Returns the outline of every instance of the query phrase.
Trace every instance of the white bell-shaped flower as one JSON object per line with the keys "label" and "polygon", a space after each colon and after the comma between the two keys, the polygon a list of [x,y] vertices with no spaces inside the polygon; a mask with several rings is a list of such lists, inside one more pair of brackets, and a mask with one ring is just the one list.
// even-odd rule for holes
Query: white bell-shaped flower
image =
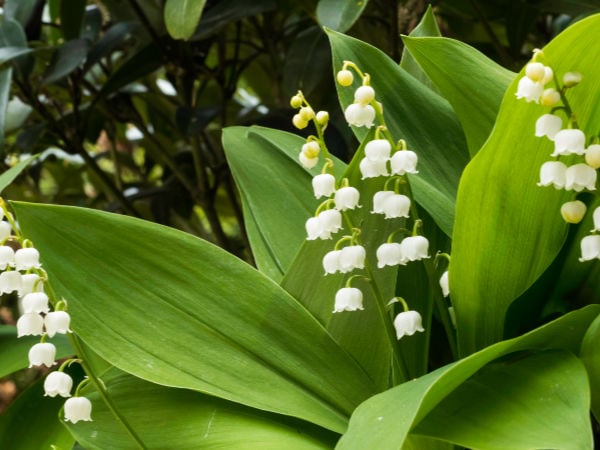
{"label": "white bell-shaped flower", "polygon": [[390,161],[391,169],[392,174],[399,175],[403,175],[407,173],[412,174],[418,173],[416,168],[418,161],[418,157],[416,153],[410,150],[402,150],[393,154]]}
{"label": "white bell-shaped flower", "polygon": [[335,298],[334,313],[345,311],[350,311],[363,310],[363,295],[361,291],[357,288],[351,287],[345,287],[337,291]]}
{"label": "white bell-shaped flower", "polygon": [[318,217],[310,217],[306,222],[305,227],[307,234],[307,239],[309,240],[324,239],[328,239],[330,237],[322,237],[323,232],[321,224]]}
{"label": "white bell-shaped flower", "polygon": [[43,333],[44,320],[40,314],[36,313],[27,313],[20,316],[16,323],[18,337],[26,336],[28,335],[41,336]]}
{"label": "white bell-shaped flower", "polygon": [[585,158],[586,163],[592,167],[592,168],[596,169],[600,168],[600,144],[592,144],[586,149]]}
{"label": "white bell-shaped flower", "polygon": [[355,103],[351,103],[346,109],[344,113],[345,118],[349,125],[353,125],[359,127],[365,126],[367,128],[371,128],[375,119],[375,112],[374,108],[370,105],[362,105]]}
{"label": "white bell-shaped flower", "polygon": [[372,178],[382,176],[388,176],[387,161],[373,161],[365,157],[360,161],[359,166],[360,171],[362,175],[362,179]]}
{"label": "white bell-shaped flower", "polygon": [[575,201],[567,202],[562,205],[560,211],[563,218],[566,222],[574,224],[578,223],[582,220],[585,215],[587,207],[582,201],[576,200]]}
{"label": "white bell-shaped flower", "polygon": [[44,322],[45,327],[47,335],[52,338],[55,334],[65,334],[71,332],[70,327],[70,315],[65,311],[53,311],[45,315]]}
{"label": "white bell-shaped flower", "polygon": [[71,397],[66,400],[64,406],[64,417],[65,421],[73,423],[77,423],[79,421],[92,421],[91,417],[92,405],[89,399],[85,397]]}
{"label": "white bell-shaped flower", "polygon": [[24,313],[48,313],[49,310],[48,303],[49,300],[47,295],[43,292],[35,292],[24,295],[22,303]]}
{"label": "white bell-shaped flower", "polygon": [[408,218],[409,216],[411,202],[409,197],[401,194],[393,194],[385,199],[382,206],[383,211],[386,219],[389,219],[403,217]]}
{"label": "white bell-shaped flower", "polygon": [[445,271],[440,278],[439,283],[444,297],[446,297],[450,294],[449,285],[449,272]]}
{"label": "white bell-shaped flower", "polygon": [[584,163],[579,164],[576,164],[567,168],[565,178],[565,189],[579,192],[585,189],[590,190],[596,190],[595,183],[596,185],[597,174],[596,170]]}
{"label": "white bell-shaped flower", "polygon": [[596,207],[593,213],[593,221],[594,227],[592,231],[595,232],[600,231],[600,207]]}
{"label": "white bell-shaped flower", "polygon": [[406,263],[402,255],[402,249],[400,244],[392,242],[393,243],[386,243],[382,244],[377,248],[376,253],[377,258],[378,262],[378,268],[382,268],[386,266],[393,266],[402,264],[406,264]]}
{"label": "white bell-shaped flower", "polygon": [[572,154],[583,155],[585,152],[585,134],[580,129],[565,129],[558,131],[554,137],[555,147],[554,151],[550,156],[568,155]]}
{"label": "white bell-shaped flower", "polygon": [[534,82],[529,78],[525,76],[520,79],[518,85],[516,95],[517,99],[524,99],[528,102],[533,102],[537,103],[539,99],[543,92],[543,84],[539,82]]}
{"label": "white bell-shaped flower", "polygon": [[4,270],[8,267],[15,267],[15,253],[13,249],[9,246],[0,246],[0,270]]}
{"label": "white bell-shaped flower", "polygon": [[340,260],[341,250],[335,250],[329,252],[324,255],[322,262],[323,267],[325,271],[325,275],[329,274],[333,274],[340,271]]}
{"label": "white bell-shaped flower", "polygon": [[375,93],[374,89],[370,86],[363,85],[358,88],[357,89],[354,94],[354,102],[363,106],[368,104],[375,99]]}
{"label": "white bell-shaped flower", "polygon": [[63,372],[59,371],[54,371],[49,373],[44,381],[44,396],[55,397],[59,395],[66,398],[71,396],[70,392],[73,385],[73,381],[71,377],[67,374]]}
{"label": "white bell-shaped flower", "polygon": [[299,153],[299,161],[301,162],[302,166],[306,168],[307,169],[311,169],[316,166],[320,158],[316,157],[310,158],[306,156],[304,152]]}
{"label": "white bell-shaped flower", "polygon": [[429,258],[428,251],[429,241],[423,236],[413,236],[402,239],[401,245],[401,251],[404,259],[408,261],[414,261]]}
{"label": "white bell-shaped flower", "polygon": [[29,360],[29,368],[35,366],[44,365],[50,367],[55,364],[56,348],[53,344],[49,343],[38,343],[33,345],[28,354]]}
{"label": "white bell-shaped flower", "polygon": [[22,275],[17,271],[11,270],[13,271],[5,271],[0,274],[0,293],[9,293],[15,291],[20,291],[22,284]]}
{"label": "white bell-shaped flower", "polygon": [[397,339],[401,339],[405,335],[411,336],[417,332],[423,332],[422,321],[421,315],[416,311],[405,311],[398,314],[394,320],[394,327],[396,331]]}
{"label": "white bell-shaped flower", "polygon": [[365,263],[366,252],[364,247],[360,245],[354,245],[345,247],[341,250],[339,262],[340,264],[340,270],[342,273],[346,273],[350,272],[355,269],[364,269]]}
{"label": "white bell-shaped flower", "polygon": [[342,227],[342,216],[339,210],[333,209],[325,210],[319,213],[318,218],[321,225],[322,230],[326,233],[332,234],[338,232]]}
{"label": "white bell-shaped flower", "polygon": [[590,235],[584,237],[581,241],[581,252],[582,256],[579,259],[580,262],[596,259],[600,259],[600,235]]}
{"label": "white bell-shaped flower", "polygon": [[373,208],[372,213],[381,214],[385,214],[383,207],[386,200],[391,196],[395,194],[394,191],[379,191],[374,194],[373,199]]}
{"label": "white bell-shaped flower", "polygon": [[30,273],[28,274],[23,274],[21,277],[21,287],[19,290],[19,295],[24,296],[30,293],[35,292],[43,292],[43,283],[38,274]]}
{"label": "white bell-shaped flower", "polygon": [[0,221],[0,241],[3,241],[12,235],[12,229],[8,221]]}
{"label": "white bell-shaped flower", "polygon": [[360,195],[358,190],[351,186],[346,186],[339,189],[335,192],[334,199],[336,209],[340,211],[344,211],[350,209],[354,209],[358,206],[359,200]]}
{"label": "white bell-shaped flower", "polygon": [[556,135],[562,128],[563,123],[562,119],[558,116],[551,114],[544,114],[536,121],[535,132],[535,136],[540,137],[545,136],[552,141],[554,141]]}
{"label": "white bell-shaped flower", "polygon": [[388,140],[384,139],[375,139],[368,142],[365,146],[364,153],[365,151],[365,157],[371,161],[386,161],[390,158],[391,150],[391,145]]}
{"label": "white bell-shaped flower", "polygon": [[325,173],[317,175],[312,179],[312,183],[314,194],[317,199],[323,197],[328,197],[332,195],[335,191],[335,177],[330,174]]}
{"label": "white bell-shaped flower", "polygon": [[565,164],[559,161],[550,161],[543,163],[540,169],[540,181],[536,184],[539,186],[548,186],[553,185],[556,189],[560,189],[565,187],[566,181],[566,174],[567,168]]}
{"label": "white bell-shaped flower", "polygon": [[40,268],[41,266],[39,259],[39,253],[37,249],[29,247],[31,248],[22,248],[16,251],[14,256],[15,260],[15,265],[17,270],[26,270],[34,268]]}

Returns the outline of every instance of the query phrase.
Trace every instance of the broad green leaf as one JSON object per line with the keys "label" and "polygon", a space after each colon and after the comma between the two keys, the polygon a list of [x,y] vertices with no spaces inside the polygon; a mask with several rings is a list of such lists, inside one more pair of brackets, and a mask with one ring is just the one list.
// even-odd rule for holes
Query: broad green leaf
{"label": "broad green leaf", "polygon": [[440,37],[404,37],[403,42],[411,54],[445,98],[449,101],[462,125],[467,141],[471,156],[475,155],[487,138],[493,127],[504,93],[516,74],[500,66],[477,50],[459,41]]}
{"label": "broad green leaf", "polygon": [[192,389],[257,408],[298,417],[338,432],[345,430],[347,417],[355,406],[374,392],[373,384],[360,368],[333,340],[327,332],[303,307],[271,280],[223,250],[188,234],[140,220],[102,212],[70,207],[13,203],[24,234],[36,244],[56,291],[68,299],[73,329],[97,354],[118,368],[155,383]]}
{"label": "broad green leaf", "polygon": [[588,327],[600,313],[600,306],[592,305],[566,315],[523,336],[498,343],[459,361],[436,370],[422,377],[405,383],[371,398],[359,406],[351,418],[348,430],[337,445],[340,450],[353,449],[375,448],[382,450],[402,448],[411,430],[415,427],[446,397],[480,369],[492,361],[508,354],[525,350],[563,349],[576,353]]}
{"label": "broad green leaf", "polygon": [[207,0],[166,0],[165,4],[164,15],[165,24],[168,32],[175,39],[180,39],[187,40],[194,34],[199,22]]}
{"label": "broad green leaf", "polygon": [[[394,139],[404,139],[410,149],[414,150],[419,156],[419,174],[410,178],[416,200],[434,219],[438,225],[447,235],[451,235],[454,218],[454,206],[459,177],[468,160],[468,153],[463,133],[451,107],[448,102],[408,74],[382,52],[367,44],[347,36],[329,30],[329,37],[332,48],[334,70],[340,70],[344,60],[350,60],[357,64],[361,70],[371,75],[371,83],[376,93],[376,100],[382,103],[385,119]],[[343,109],[352,102],[354,91],[359,85],[356,80],[354,86],[345,88],[338,85],[338,91]],[[365,138],[366,128],[352,128],[359,139]]]}
{"label": "broad green leaf", "polygon": [[327,27],[340,32],[344,32],[350,28],[360,16],[367,4],[369,0],[319,0],[316,11],[317,20],[321,26]]}
{"label": "broad green leaf", "polygon": [[79,38],[81,33],[87,1],[85,0],[61,0],[60,5],[60,25],[64,39],[68,41]]}
{"label": "broad green leaf", "polygon": [[561,351],[545,351],[527,356],[518,355],[511,359],[490,364],[460,386],[444,399],[419,425],[414,432],[457,444],[464,447],[491,450],[527,450],[536,448],[593,449],[593,440],[589,417],[590,394],[585,368],[579,359],[569,352]]}
{"label": "broad green leaf", "polygon": [[[337,435],[304,422],[286,417],[249,408],[241,405],[187,390],[170,388],[150,383],[113,369],[102,378],[117,409],[147,448],[180,449],[209,448],[247,449],[260,448],[324,449],[332,447]],[[77,440],[88,449],[108,449],[115,450],[136,448],[133,440],[121,423],[117,421],[98,394],[90,387],[81,392],[93,401],[92,422],[64,423]]]}
{"label": "broad green leaf", "polygon": [[[17,338],[17,332],[16,327],[8,325],[0,325],[0,378],[17,371],[28,367],[28,355],[29,349],[36,343],[40,341],[39,337],[32,336],[28,336]],[[70,344],[67,337],[63,335],[57,335],[49,341],[57,347],[57,358],[62,358],[74,355],[75,353]]]}
{"label": "broad green leaf", "polygon": [[[239,189],[244,210],[244,220],[255,260],[259,270],[275,280],[282,278],[306,237],[305,222],[314,212],[319,203],[314,197],[311,182],[312,176],[319,173],[319,167],[307,172],[300,164],[298,158],[301,147],[307,141],[296,135],[280,131],[257,127],[230,127],[223,130],[223,146],[236,183]],[[335,165],[340,175],[346,165],[336,159]]]}
{"label": "broad green leaf", "polygon": [[[450,282],[462,354],[469,354],[503,338],[504,318],[509,305],[530,286],[542,274],[559,252],[566,236],[567,226],[559,213],[562,203],[573,199],[573,193],[538,186],[540,166],[550,159],[554,144],[547,139],[534,137],[535,123],[538,117],[550,111],[541,106],[515,99],[515,94],[518,81],[516,78],[505,94],[495,127],[487,142],[465,170],[459,189],[456,221],[454,230]],[[600,46],[590,46],[587,38],[600,24],[600,15],[577,22],[549,44],[543,51],[558,77],[567,71],[578,70],[590,83],[586,86],[582,84],[569,92],[569,101],[575,112],[580,126],[588,136],[595,135],[600,125],[600,68],[594,61],[600,57]]]}
{"label": "broad green leaf", "polygon": [[591,403],[592,411],[597,420],[600,419],[600,353],[598,350],[598,345],[600,341],[600,316],[591,325],[588,329],[582,343],[581,347],[580,356],[588,372],[590,386],[591,388]]}
{"label": "broad green leaf", "polygon": [[[415,59],[405,46],[403,49],[400,66],[402,68],[426,86],[439,93],[436,89],[434,84],[429,77],[423,70]],[[410,32],[409,36],[414,37],[423,37],[427,36],[434,37],[439,37],[441,34],[434,14],[431,5],[428,5],[427,9],[418,25]]]}
{"label": "broad green leaf", "polygon": [[22,160],[14,166],[4,172],[0,176],[0,193],[13,182],[30,163],[36,159],[40,155],[34,155]]}
{"label": "broad green leaf", "polygon": [[58,418],[59,411],[64,403],[65,399],[61,397],[52,398],[44,396],[43,379],[40,379],[28,389],[20,394],[0,417],[0,448],[14,450],[30,450],[51,449],[53,444],[59,449],[71,449],[74,443],[74,439]]}
{"label": "broad green leaf", "polygon": [[3,58],[6,58],[1,62],[6,62],[13,59],[16,59],[15,64],[19,70],[20,74],[24,74],[28,73],[32,70],[34,61],[31,55],[24,57],[19,56],[32,52],[28,48],[27,37],[23,28],[19,22],[5,17],[5,20],[0,25],[0,47],[10,47],[9,53],[4,55]]}
{"label": "broad green leaf", "polygon": [[4,142],[4,134],[5,126],[7,118],[6,116],[10,97],[10,89],[12,78],[12,68],[7,68],[3,69],[0,69],[0,148]]}
{"label": "broad green leaf", "polygon": [[88,48],[89,44],[87,40],[83,39],[74,39],[69,41],[68,41],[56,50],[51,63],[44,77],[43,83],[48,84],[55,83],[70,74],[82,64],[87,55]]}
{"label": "broad green leaf", "polygon": [[9,47],[0,47],[0,65],[13,60],[21,56],[31,53],[32,49],[25,47]]}

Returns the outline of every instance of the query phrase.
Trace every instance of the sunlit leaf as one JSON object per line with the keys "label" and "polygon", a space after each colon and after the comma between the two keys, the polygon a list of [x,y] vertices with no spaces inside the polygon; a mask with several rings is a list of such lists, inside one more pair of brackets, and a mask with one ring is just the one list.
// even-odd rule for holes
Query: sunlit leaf
{"label": "sunlit leaf", "polygon": [[175,39],[182,39],[187,40],[193,35],[199,22],[207,0],[166,0],[164,14],[165,24],[170,35]]}

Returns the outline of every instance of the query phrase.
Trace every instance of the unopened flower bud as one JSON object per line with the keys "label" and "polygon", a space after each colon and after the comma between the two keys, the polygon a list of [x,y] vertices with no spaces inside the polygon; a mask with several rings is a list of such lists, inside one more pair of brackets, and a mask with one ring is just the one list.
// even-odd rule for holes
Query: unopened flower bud
{"label": "unopened flower bud", "polygon": [[582,78],[582,74],[578,72],[568,72],[563,75],[563,82],[566,87],[571,87],[575,86],[581,82]]}
{"label": "unopened flower bud", "polygon": [[337,74],[336,78],[337,78],[338,83],[342,86],[346,87],[351,85],[353,82],[353,75],[351,71],[347,70],[340,70]]}
{"label": "unopened flower bud", "polygon": [[525,73],[528,78],[535,82],[539,82],[543,80],[545,73],[545,66],[541,63],[537,62],[533,62],[526,65]]}
{"label": "unopened flower bud", "polygon": [[549,106],[551,107],[557,105],[560,101],[560,94],[554,88],[550,88],[544,90],[540,98],[540,104],[544,106]]}
{"label": "unopened flower bud", "polygon": [[301,130],[302,129],[306,128],[308,125],[308,121],[302,118],[303,117],[299,114],[295,114],[292,119],[292,122],[295,127]]}
{"label": "unopened flower bud", "polygon": [[580,222],[583,218],[586,212],[587,207],[584,203],[578,200],[574,200],[576,201],[567,202],[562,205],[560,211],[563,218],[567,223],[575,224]]}
{"label": "unopened flower bud", "polygon": [[299,114],[303,120],[307,122],[311,120],[315,117],[315,113],[311,107],[305,106],[300,109]]}
{"label": "unopened flower bud", "polygon": [[297,109],[301,107],[302,105],[302,99],[299,95],[295,95],[291,97],[290,104],[291,107]]}
{"label": "unopened flower bud", "polygon": [[586,149],[585,158],[586,163],[593,168],[596,169],[600,168],[600,144],[592,144]]}
{"label": "unopened flower bud", "polygon": [[328,123],[329,119],[329,113],[326,111],[319,111],[316,115],[316,120],[319,125],[324,125]]}
{"label": "unopened flower bud", "polygon": [[361,86],[355,91],[354,98],[355,103],[365,106],[375,99],[375,90],[370,86],[365,85]]}
{"label": "unopened flower bud", "polygon": [[316,141],[309,141],[302,146],[302,153],[304,153],[307,158],[314,158],[318,156],[320,152],[320,147],[318,142]]}

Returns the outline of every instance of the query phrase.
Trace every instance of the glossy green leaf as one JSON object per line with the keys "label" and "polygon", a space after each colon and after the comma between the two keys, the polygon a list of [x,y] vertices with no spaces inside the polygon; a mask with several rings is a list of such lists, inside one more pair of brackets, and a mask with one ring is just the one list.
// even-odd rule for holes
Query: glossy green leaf
{"label": "glossy green leaf", "polygon": [[350,28],[361,15],[369,0],[319,0],[316,11],[317,19],[320,25],[340,32],[344,32]]}
{"label": "glossy green leaf", "polygon": [[89,44],[87,40],[83,39],[75,39],[67,42],[58,48],[48,69],[45,75],[43,82],[47,84],[55,83],[70,74],[81,65],[86,58]]}
{"label": "glossy green leaf", "polygon": [[168,32],[175,39],[182,39],[187,40],[194,34],[199,22],[207,0],[166,0],[165,4],[164,15],[165,24]]}
{"label": "glossy green leaf", "polygon": [[24,234],[35,243],[57,292],[68,299],[73,328],[92,349],[111,364],[139,377],[159,384],[192,389],[257,408],[298,417],[339,432],[345,430],[347,417],[356,405],[374,392],[373,384],[356,363],[337,345],[326,331],[303,307],[271,280],[223,250],[185,233],[132,218],[90,210],[69,207],[15,203],[14,207]]}
{"label": "glossy green leaf", "polygon": [[3,144],[4,140],[4,134],[5,126],[7,118],[6,117],[9,99],[10,99],[10,89],[12,78],[12,68],[6,68],[4,69],[0,69],[0,148]]}
{"label": "glossy green leaf", "polygon": [[[31,346],[38,342],[41,338],[33,336],[28,336],[17,338],[17,334],[16,327],[7,325],[0,325],[0,378],[22,369],[27,368],[29,364],[28,357],[28,353]],[[74,352],[66,336],[62,335],[56,335],[53,339],[49,340],[57,347],[57,358],[62,358],[74,355]]]}
{"label": "glossy green leaf", "polygon": [[475,155],[487,138],[493,127],[504,93],[516,74],[502,67],[472,47],[459,41],[447,38],[435,37],[403,37],[403,43],[441,93],[451,104],[463,128],[471,156]]}
{"label": "glossy green leaf", "polygon": [[[460,184],[452,252],[450,287],[456,312],[460,347],[464,355],[503,339],[504,318],[509,305],[539,277],[557,255],[566,237],[567,226],[559,213],[562,203],[573,199],[573,193],[537,186],[541,164],[550,159],[554,144],[545,138],[536,138],[534,134],[536,118],[549,111],[539,105],[516,100],[515,93],[518,82],[516,78],[505,94],[494,130],[485,145],[465,170]],[[569,70],[579,70],[590,83],[569,92],[569,101],[575,112],[580,126],[588,136],[595,134],[600,126],[600,68],[595,62],[600,56],[600,47],[588,45],[587,37],[600,25],[600,15],[579,21],[550,43],[543,51],[558,76]]]}
{"label": "glossy green leaf", "polygon": [[4,172],[0,176],[0,193],[15,180],[24,169],[26,169],[29,164],[36,159],[40,155],[34,155],[22,160],[14,166]]}
{"label": "glossy green leaf", "polygon": [[[147,448],[182,449],[207,448],[226,448],[236,449],[267,448],[320,449],[331,448],[337,435],[309,424],[282,416],[253,409],[188,390],[170,388],[150,383],[113,369],[102,378],[116,407]],[[93,403],[93,422],[80,422],[74,425],[69,423],[65,424],[77,440],[88,449],[132,449],[137,448],[132,438],[115,418],[97,393],[90,388],[82,391]]]}
{"label": "glossy green leaf", "polygon": [[[438,92],[434,84],[429,77],[423,70],[413,56],[406,47],[403,48],[400,66],[402,68],[426,86]],[[423,37],[427,36],[432,37],[439,37],[441,34],[434,14],[431,5],[428,5],[427,9],[418,25],[410,32],[409,36],[414,37]]]}
{"label": "glossy green leaf", "polygon": [[25,47],[0,47],[0,65],[13,60],[21,56],[31,53],[32,49]]}
{"label": "glossy green leaf", "polygon": [[581,346],[580,356],[587,370],[591,389],[591,403],[592,411],[597,420],[600,419],[600,353],[598,347],[600,340],[600,316],[591,325],[587,331]]}
{"label": "glossy green leaf", "polygon": [[[306,237],[305,222],[314,212],[319,203],[314,197],[311,182],[312,176],[319,173],[319,167],[307,172],[299,163],[298,156],[305,139],[290,133],[258,127],[230,127],[223,130],[223,144],[227,158],[240,193],[244,210],[244,218],[247,231],[257,265],[262,272],[276,280],[282,278]],[[341,161],[336,161],[339,175],[345,166]]]}
{"label": "glossy green leaf", "polygon": [[81,33],[87,1],[85,0],[61,0],[60,5],[60,25],[64,39],[67,40],[71,40],[79,38]]}
{"label": "glossy green leaf", "polygon": [[536,448],[545,449],[593,449],[593,439],[589,416],[590,393],[586,372],[580,360],[570,353],[563,351],[546,351],[528,356],[517,355],[513,358],[486,366],[446,397],[416,428],[414,432],[457,444],[464,447],[491,450],[527,450]]}
{"label": "glossy green leaf", "polygon": [[[454,218],[454,206],[459,177],[468,160],[468,151],[460,125],[448,102],[408,74],[382,52],[367,44],[344,35],[330,31],[329,36],[333,52],[334,70],[340,70],[344,60],[350,60],[357,64],[361,70],[371,75],[371,84],[376,92],[376,99],[383,104],[384,116],[394,139],[404,139],[410,149],[414,150],[419,156],[419,175],[409,177],[416,200],[434,219],[438,225],[447,235],[451,235]],[[359,86],[356,80],[353,86],[345,88],[338,86],[338,91],[343,109],[353,101],[353,92]],[[360,140],[366,135],[366,128],[352,128]]]}
{"label": "glossy green leaf", "polygon": [[403,384],[371,398],[359,406],[351,418],[348,430],[337,445],[340,450],[353,449],[376,448],[382,450],[402,448],[412,430],[446,397],[485,365],[505,355],[525,350],[563,349],[576,353],[588,327],[600,313],[600,306],[593,305],[568,314],[523,336],[498,343],[468,357],[429,373],[419,378]]}
{"label": "glossy green leaf", "polygon": [[31,450],[50,449],[53,444],[59,449],[71,449],[74,443],[74,439],[58,418],[59,411],[64,403],[65,399],[61,397],[52,398],[44,397],[43,380],[40,379],[28,389],[20,394],[9,407],[0,417],[0,448],[14,450]]}

